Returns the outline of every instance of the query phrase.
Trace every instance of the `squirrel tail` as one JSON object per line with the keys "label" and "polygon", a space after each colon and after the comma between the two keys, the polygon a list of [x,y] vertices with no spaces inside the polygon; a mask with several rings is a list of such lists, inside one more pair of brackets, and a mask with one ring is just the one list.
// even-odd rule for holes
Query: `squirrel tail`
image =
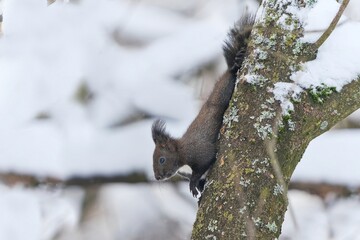
{"label": "squirrel tail", "polygon": [[228,33],[228,38],[225,42],[223,48],[224,56],[228,66],[228,68],[232,75],[236,77],[238,71],[242,65],[246,52],[247,47],[250,34],[254,23],[255,17],[252,15],[246,15],[240,19]]}

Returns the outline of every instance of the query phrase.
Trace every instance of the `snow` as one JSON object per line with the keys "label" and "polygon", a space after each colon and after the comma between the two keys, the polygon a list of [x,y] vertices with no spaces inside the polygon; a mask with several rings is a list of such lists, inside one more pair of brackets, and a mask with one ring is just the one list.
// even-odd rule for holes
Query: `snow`
{"label": "snow", "polygon": [[358,21],[360,20],[360,0],[351,0],[348,5],[344,12],[344,15],[353,20]]}
{"label": "snow", "polygon": [[[200,105],[189,79],[198,78],[197,71],[207,65],[217,63],[221,57],[221,45],[228,29],[234,23],[245,8],[256,9],[256,1],[230,1],[225,5],[222,0],[210,1],[174,1],[146,0],[139,2],[124,0],[81,0],[71,5],[61,0],[47,7],[47,1],[32,0],[2,0],[0,4],[0,12],[4,12],[3,33],[0,37],[0,172],[12,171],[40,176],[51,176],[63,179],[75,176],[126,174],[135,171],[144,173],[153,181],[152,162],[153,143],[150,130],[153,119],[160,117],[166,119],[168,131],[175,136],[180,136],[196,114]],[[0,239],[69,239],[132,239],[152,230],[147,239],[182,239],[190,234],[196,211],[196,203],[189,193],[188,183],[179,184],[155,183],[149,184],[114,184],[100,188],[92,218],[86,222],[81,216],[85,192],[79,189],[47,189],[45,185],[35,189],[26,189],[20,186],[11,188],[0,185]],[[360,135],[358,131],[333,131],[315,139],[309,147],[293,176],[293,180],[320,181],[357,186],[360,177],[356,175],[359,164],[357,160]],[[293,76],[297,79],[294,83],[280,84],[274,89],[279,100],[295,96],[301,87],[308,86],[307,78],[321,79],[319,83],[336,84],[337,89],[356,77],[356,65],[360,66],[357,54],[358,23],[347,20],[341,25],[319,51],[319,58],[304,65],[305,71]],[[340,200],[325,212],[320,199],[303,193],[289,193],[294,195],[295,208],[299,210],[300,236],[316,236],[320,239],[326,239],[326,232],[314,226],[327,226],[327,216],[331,216],[336,236],[355,236],[359,213],[351,209],[359,209],[357,199]],[[334,2],[328,3],[318,0],[325,15],[320,15],[320,7],[315,6],[308,17],[312,23],[321,21],[323,25],[313,25],[312,29],[323,28],[332,16],[325,16],[327,11],[334,12],[339,6]],[[78,91],[84,85],[88,88],[90,97],[84,101],[79,100]],[[348,11],[349,17],[356,19],[356,11]],[[294,237],[294,230],[289,227],[285,232]],[[352,47],[351,52],[339,46]],[[216,74],[211,73],[211,78],[216,79]],[[49,116],[43,120],[38,116]],[[283,106],[290,110],[291,106]],[[326,60],[335,57],[332,61]]]}
{"label": "snow", "polygon": [[329,230],[328,223],[323,201],[319,197],[310,195],[299,191],[290,191],[288,195],[289,199],[289,203],[294,211],[294,216],[297,221],[295,226],[295,224],[289,210],[286,213],[284,223],[282,227],[282,236],[280,239],[288,237],[295,240],[299,239],[327,239],[328,232]]}
{"label": "snow", "polygon": [[358,44],[360,40],[360,22],[349,22],[344,23],[340,26],[337,27],[324,44],[320,48],[316,60],[311,61],[304,64],[304,70],[293,75],[292,78],[298,85],[306,89],[308,89],[314,86],[319,86],[323,85],[331,87],[336,87],[337,91],[341,90],[343,86],[357,79],[360,74],[360,59],[356,57],[360,52],[360,45]]}
{"label": "snow", "polygon": [[357,186],[360,181],[359,168],[360,170],[360,160],[359,162],[360,150],[358,147],[360,143],[360,130],[353,130],[335,130],[325,133],[311,141],[293,174],[292,179],[296,181],[317,182],[322,182],[339,184],[343,184],[349,186]]}
{"label": "snow", "polygon": [[[45,123],[34,123],[19,129],[12,129],[8,131],[2,131],[2,135],[0,135],[0,157],[0,168],[3,171],[9,171],[33,174],[40,176],[52,176],[63,179],[75,176],[108,175],[121,174],[125,175],[132,172],[141,172],[145,173],[152,179],[152,159],[153,145],[150,131],[151,127],[152,121],[145,121],[133,124],[127,128],[111,129],[94,131],[86,126],[67,129],[69,131],[63,131],[50,121],[45,121]],[[141,145],[141,151],[138,150]]]}
{"label": "snow", "polygon": [[360,218],[359,197],[352,197],[347,199],[341,199],[335,203],[329,206],[331,207],[329,214],[329,218],[331,219],[330,223],[333,229],[334,235],[340,239],[347,239],[360,240],[360,231],[358,227],[354,227],[353,223],[360,223]]}
{"label": "snow", "polygon": [[[121,35],[126,34],[121,17],[128,16],[109,9],[118,9],[126,11],[121,2],[105,1],[103,5],[95,1],[85,1],[81,6],[59,3],[47,7],[45,3],[37,1],[34,5],[31,0],[24,4],[17,0],[5,2],[4,33],[0,45],[0,66],[3,70],[1,84],[0,113],[6,117],[5,121],[11,126],[16,126],[32,118],[42,111],[50,111],[54,108],[64,110],[80,85],[86,81],[96,97],[90,105],[84,109],[73,108],[74,111],[84,111],[92,117],[90,121],[97,126],[106,127],[122,121],[137,108],[150,113],[180,119],[196,111],[194,107],[191,91],[185,86],[168,79],[205,64],[220,54],[220,46],[226,31],[225,23],[215,25],[195,20],[190,24],[166,21],[173,29],[156,34],[153,28],[160,25],[152,21],[153,27],[138,26],[131,30],[139,34],[143,34],[143,29],[148,29],[155,36],[149,36],[148,43],[142,48],[131,51],[118,45],[107,35],[120,30]],[[146,20],[147,13],[155,10],[139,8],[134,12],[145,15],[141,18],[143,23],[150,23]],[[161,99],[158,95],[167,99],[168,105],[160,104]],[[95,14],[89,12],[99,5]],[[166,18],[166,14],[151,13]],[[30,12],[36,13],[37,17],[33,18]],[[182,49],[191,49],[191,54]],[[79,20],[78,15],[87,16]],[[132,27],[131,23],[125,29]],[[11,116],[5,113],[12,112]],[[183,100],[179,105],[179,99]],[[136,15],[130,18],[135,19]]]}
{"label": "snow", "polygon": [[[190,202],[185,199],[182,202],[175,189],[168,185],[159,187],[155,185],[149,188],[146,186],[139,186],[136,190],[131,186],[112,186],[110,185],[102,190],[101,199],[104,198],[105,204],[107,208],[105,211],[113,213],[115,219],[111,219],[114,224],[122,226],[118,234],[126,238],[130,239],[133,237],[126,237],[126,234],[130,228],[135,232],[138,232],[145,228],[152,228],[156,229],[163,224],[168,225],[170,218],[180,222],[182,227],[185,227],[189,232],[196,217],[192,214],[196,208],[196,204],[194,201]],[[136,206],[138,212],[143,214],[142,223],[134,226],[134,222],[138,221],[138,216],[132,213],[131,205]],[[121,193],[126,191],[126,195]],[[143,201],[143,199],[148,199],[148,201]],[[120,201],[123,204],[119,204]],[[176,208],[174,205],[176,202]]]}
{"label": "snow", "polygon": [[[114,184],[106,186],[101,190],[95,204],[97,208],[83,224],[81,228],[73,229],[67,229],[60,240],[85,239],[100,239],[109,240],[114,238],[125,239],[188,239],[190,235],[192,226],[196,213],[196,203],[193,198],[189,198],[189,194],[181,192],[188,187],[187,183],[183,183],[176,187],[168,183],[161,184],[139,184],[135,185],[123,184]],[[285,214],[285,219],[282,229],[281,240],[289,239],[294,240],[306,239],[323,240],[332,239],[336,240],[345,239],[360,239],[358,224],[360,219],[360,204],[359,197],[352,197],[345,199],[324,199],[300,191],[292,190],[288,192],[290,202],[296,221],[296,226],[289,211]]]}
{"label": "snow", "polygon": [[[0,41],[0,69],[2,69],[0,84],[0,114],[2,118],[0,142],[2,147],[0,167],[4,170],[10,170],[41,175],[52,175],[62,178],[78,175],[126,173],[130,171],[143,171],[145,164],[151,162],[151,155],[150,121],[144,121],[132,127],[113,130],[112,126],[120,125],[140,113],[176,121],[185,126],[195,116],[197,109],[191,88],[175,78],[210,62],[219,57],[222,44],[228,25],[225,21],[209,22],[200,19],[190,20],[178,14],[159,8],[133,4],[120,1],[85,1],[80,4],[68,4],[57,2],[47,7],[46,2],[13,0],[4,2],[4,34]],[[129,49],[117,43],[111,36],[112,32],[134,39],[141,39],[145,45],[134,49]],[[85,104],[76,99],[76,92],[85,83],[94,97]],[[34,119],[43,112],[51,118],[41,121]],[[158,16],[154,21],[148,21],[147,17],[152,18]],[[152,171],[145,167],[148,174]],[[142,151],[136,150],[141,146]],[[131,7],[133,14],[129,13]]]}
{"label": "snow", "polygon": [[[304,63],[303,70],[296,73],[292,76],[292,80],[298,85],[306,89],[313,87],[324,85],[330,87],[336,87],[337,91],[341,90],[343,86],[357,79],[360,74],[360,59],[355,56],[360,53],[360,48],[359,44],[360,38],[360,23],[349,19],[345,20],[346,16],[342,16],[336,29],[332,32],[330,36],[319,49],[316,60]],[[338,11],[340,4],[335,1],[320,0],[309,13],[308,21],[305,30],[305,36],[303,40],[307,42],[313,42],[318,39],[321,35],[328,27]]]}
{"label": "snow", "polygon": [[54,192],[48,191],[44,192],[42,189],[30,190],[19,187],[13,188],[8,188],[0,185],[0,227],[0,239],[22,240],[26,239],[30,240],[51,239],[61,230],[74,227],[78,221],[80,216],[80,203],[82,199],[82,190],[78,189],[70,189],[62,193],[55,191]]}
{"label": "snow", "polygon": [[323,200],[318,197],[299,191],[289,191],[289,201],[293,210],[297,222],[297,226],[296,228],[289,211],[286,213],[281,235],[280,240],[290,239],[293,240],[300,240],[304,239],[311,240],[320,240],[335,239],[333,240],[348,239],[356,240],[360,239],[359,228],[360,214],[360,206],[359,197],[351,197],[347,199],[340,199],[335,201],[331,200]]}
{"label": "snow", "polygon": [[[304,92],[307,89],[313,89],[317,87],[335,87],[338,92],[346,85],[357,79],[360,75],[360,59],[357,57],[360,53],[360,22],[352,21],[343,15],[337,27],[323,45],[319,48],[316,59],[303,64],[301,70],[292,74],[291,78],[293,87],[289,89],[288,84],[280,82],[276,84],[273,91],[276,99],[282,104],[283,115],[293,108],[290,97],[293,93],[293,89],[297,89],[295,93],[299,93],[299,88],[302,88]],[[305,29],[305,35],[301,42],[315,42],[328,27],[338,11],[340,4],[335,1],[319,0],[314,5],[307,13],[307,17],[303,17]],[[351,8],[357,8],[353,4]]]}
{"label": "snow", "polygon": [[188,239],[190,235],[193,223],[195,219],[197,205],[194,199],[189,198],[180,191],[188,184],[182,183],[180,188],[176,188],[171,184],[138,184],[134,185],[124,184],[111,184],[106,186],[101,189],[95,204],[97,207],[91,217],[86,220],[81,228],[66,231],[64,239],[86,239],[91,240],[100,239],[109,240],[114,238],[119,239]]}
{"label": "snow", "polygon": [[291,101],[288,101],[288,99],[295,99],[293,100],[299,99],[302,89],[294,83],[279,82],[274,84],[274,89],[272,90],[274,94],[276,100],[280,101],[282,110],[282,114],[285,115],[294,110],[294,107]]}

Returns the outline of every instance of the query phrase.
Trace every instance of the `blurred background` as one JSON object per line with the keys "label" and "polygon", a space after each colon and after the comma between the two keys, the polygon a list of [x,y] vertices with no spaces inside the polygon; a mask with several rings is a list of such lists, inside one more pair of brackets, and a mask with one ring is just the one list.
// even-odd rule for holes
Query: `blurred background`
{"label": "blurred background", "polygon": [[[187,181],[155,182],[152,170],[152,152],[154,147],[150,129],[153,120],[160,117],[166,120],[168,129],[174,136],[180,136],[196,115],[218,77],[225,69],[225,62],[222,56],[222,45],[228,30],[244,13],[255,13],[259,3],[254,0],[64,0],[0,0],[0,117],[0,240],[43,240],[124,239],[128,240],[189,239],[197,208],[196,200],[189,193]],[[333,130],[313,140],[294,174],[289,197],[294,216],[287,214],[280,239],[360,239],[360,113],[359,110],[343,121]],[[360,21],[360,0],[352,0],[345,14],[351,21]]]}

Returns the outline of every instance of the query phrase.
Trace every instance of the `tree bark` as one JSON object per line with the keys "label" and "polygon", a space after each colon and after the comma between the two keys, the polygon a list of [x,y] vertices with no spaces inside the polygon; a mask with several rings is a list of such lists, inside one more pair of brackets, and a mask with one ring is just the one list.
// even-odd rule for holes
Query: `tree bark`
{"label": "tree bark", "polygon": [[[291,176],[310,141],[330,128],[336,123],[360,107],[359,79],[350,83],[338,93],[331,89],[321,89],[317,95],[310,91],[303,91],[299,99],[293,99],[294,111],[284,115],[279,101],[275,100],[273,92],[274,84],[281,81],[291,83],[290,75],[301,68],[301,62],[316,58],[313,46],[306,44],[302,44],[297,40],[303,36],[303,27],[298,19],[289,11],[289,7],[306,8],[301,2],[281,4],[285,1],[264,1],[261,9],[262,15],[257,17],[257,21],[252,32],[248,50],[248,56],[241,71],[238,76],[238,82],[227,111],[224,116],[224,122],[220,135],[220,149],[218,153],[217,160],[207,178],[208,183],[200,201],[199,208],[191,239],[277,239],[281,232],[281,227],[287,207],[287,190]],[[278,23],[280,18],[285,18],[289,28],[280,27]]]}

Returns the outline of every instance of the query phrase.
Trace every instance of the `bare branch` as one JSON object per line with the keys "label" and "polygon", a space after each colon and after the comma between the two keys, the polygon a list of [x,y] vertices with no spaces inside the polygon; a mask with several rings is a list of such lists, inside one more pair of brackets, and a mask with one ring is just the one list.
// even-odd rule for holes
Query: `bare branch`
{"label": "bare branch", "polygon": [[337,25],[338,22],[343,13],[347,6],[350,0],[344,0],[341,5],[338,12],[332,21],[329,27],[328,28],[322,35],[313,45],[315,49],[318,49],[326,40],[331,34]]}
{"label": "bare branch", "polygon": [[80,176],[76,176],[66,179],[61,179],[47,176],[43,177],[36,176],[28,174],[22,174],[16,173],[10,172],[12,173],[0,173],[0,182],[1,182],[9,186],[13,186],[17,184],[21,184],[27,187],[35,187],[41,185],[46,185],[51,187],[62,186],[77,186],[86,187],[96,185],[100,185],[110,183],[136,183],[149,182],[149,181],[144,173],[135,172],[125,175],[102,175]]}
{"label": "bare branch", "polygon": [[289,189],[294,189],[304,191],[318,196],[324,199],[326,198],[329,193],[334,194],[339,197],[347,197],[354,194],[359,194],[360,192],[360,187],[355,187],[357,188],[346,186],[347,185],[335,184],[324,183],[304,182],[291,182],[289,185]]}
{"label": "bare branch", "polygon": [[278,124],[282,119],[282,114],[280,110],[281,109],[279,109],[276,114],[273,125],[274,136],[269,140],[267,140],[263,143],[265,143],[266,151],[270,158],[270,162],[274,171],[275,175],[276,178],[279,185],[283,190],[283,195],[284,201],[288,201],[288,206],[291,218],[293,222],[295,229],[299,229],[296,217],[292,206],[289,199],[287,197],[287,191],[288,186],[285,181],[279,162],[277,155],[275,151],[277,143],[277,136],[279,132],[279,124]]}

